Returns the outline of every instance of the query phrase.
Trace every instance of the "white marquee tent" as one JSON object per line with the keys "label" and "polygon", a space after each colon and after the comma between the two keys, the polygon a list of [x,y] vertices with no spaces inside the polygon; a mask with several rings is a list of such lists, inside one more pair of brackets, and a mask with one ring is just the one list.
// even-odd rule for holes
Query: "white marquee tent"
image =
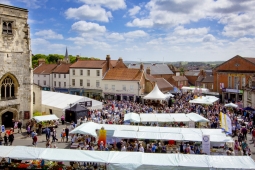
{"label": "white marquee tent", "polygon": [[[107,170],[116,170],[120,169],[127,170],[131,170],[136,169],[140,170],[157,169],[167,170],[171,169],[182,170],[186,169],[195,170],[214,170],[218,169],[253,170],[255,169],[255,164],[254,160],[250,157],[246,156],[214,156],[206,155],[184,154],[158,154],[152,153],[132,152],[102,151],[93,151],[79,150],[63,149],[43,148],[39,148],[20,146],[12,147],[14,146],[0,146],[0,153],[2,157],[13,159],[26,160],[42,160],[59,161],[90,162],[104,163],[107,164]],[[4,153],[3,151],[9,151]],[[157,159],[154,159],[156,155]]]}
{"label": "white marquee tent", "polygon": [[[137,117],[140,117],[140,122],[191,122],[189,121],[198,122],[209,122],[209,120],[200,115],[196,113],[190,113],[186,114],[182,113],[164,113],[156,114],[152,113],[148,114],[142,114],[132,113],[132,116],[135,117],[136,117],[136,122],[138,122],[139,118]],[[124,115],[124,120],[133,120],[133,118],[129,117],[131,116],[127,114]],[[134,116],[135,115],[137,116]]]}
{"label": "white marquee tent", "polygon": [[40,116],[36,116],[32,118],[36,120],[36,122],[48,121],[53,120],[58,120],[59,118],[55,115],[44,115]]}
{"label": "white marquee tent", "polygon": [[189,103],[200,104],[212,105],[213,103],[219,100],[220,99],[214,96],[202,96],[200,97],[199,97],[195,99],[189,101]]}
{"label": "white marquee tent", "polygon": [[159,100],[165,100],[168,96],[162,93],[159,89],[156,83],[154,87],[154,88],[150,93],[143,97],[143,99]]}
{"label": "white marquee tent", "polygon": [[61,93],[48,91],[42,91],[42,112],[45,112],[49,114],[50,111],[49,110],[51,109],[53,114],[55,114],[59,117],[61,117],[62,114],[63,116],[63,111],[68,108],[70,107],[70,103],[73,104],[86,101],[92,101],[92,105],[91,109],[102,109],[102,102],[88,98],[87,97],[74,95]]}
{"label": "white marquee tent", "polygon": [[128,120],[132,122],[140,122],[140,116],[136,113],[127,113],[126,115],[125,113],[124,120],[125,121],[127,121]]}
{"label": "white marquee tent", "polygon": [[236,108],[239,106],[233,103],[228,103],[223,106],[227,107],[231,107]]}
{"label": "white marquee tent", "polygon": [[[180,89],[185,92],[188,91],[190,91],[194,92],[196,88],[197,87],[190,87],[184,86]],[[209,89],[205,88],[198,88],[196,89],[202,91],[202,93],[210,92],[209,91]]]}

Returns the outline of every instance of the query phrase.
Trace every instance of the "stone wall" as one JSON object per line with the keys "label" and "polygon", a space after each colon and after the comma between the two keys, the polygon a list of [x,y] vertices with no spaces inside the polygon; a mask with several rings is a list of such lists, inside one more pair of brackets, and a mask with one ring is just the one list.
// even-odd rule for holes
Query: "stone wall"
{"label": "stone wall", "polygon": [[[9,75],[15,79],[16,79],[15,87],[16,89],[15,95],[16,99],[4,101],[0,99],[0,115],[2,111],[9,108],[17,109],[18,114],[17,119],[24,119],[24,112],[30,112],[30,119],[32,114],[32,79],[31,59],[30,36],[30,29],[27,22],[28,18],[28,11],[24,9],[0,4],[0,67],[0,84],[5,76]],[[12,33],[8,34],[3,33],[3,22],[12,22]],[[0,125],[2,122],[0,119]],[[1,120],[1,114],[0,117]]]}

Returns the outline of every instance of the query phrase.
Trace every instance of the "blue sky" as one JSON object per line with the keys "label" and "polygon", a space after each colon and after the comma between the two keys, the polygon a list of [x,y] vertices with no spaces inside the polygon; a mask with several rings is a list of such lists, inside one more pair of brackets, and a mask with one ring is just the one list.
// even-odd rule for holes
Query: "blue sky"
{"label": "blue sky", "polygon": [[1,3],[29,9],[29,22],[31,30],[32,53],[36,54],[40,53],[45,54],[53,53],[64,54],[66,46],[70,54],[104,59],[107,54],[111,55],[112,60],[121,57],[125,60],[140,61],[204,61],[226,60],[238,55],[249,57],[255,57],[255,21],[253,17],[255,16],[255,0],[249,0],[242,1],[238,0],[142,0],[33,0],[0,0]]}

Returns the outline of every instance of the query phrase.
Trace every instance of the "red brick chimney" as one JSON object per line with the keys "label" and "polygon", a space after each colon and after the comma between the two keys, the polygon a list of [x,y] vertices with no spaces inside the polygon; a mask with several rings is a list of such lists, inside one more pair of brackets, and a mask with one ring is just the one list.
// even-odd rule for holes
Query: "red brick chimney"
{"label": "red brick chimney", "polygon": [[110,68],[110,55],[107,55],[106,58],[107,66],[107,70],[111,69]]}
{"label": "red brick chimney", "polygon": [[150,75],[150,71],[151,71],[150,67],[148,67],[146,68],[146,72],[149,76]]}
{"label": "red brick chimney", "polygon": [[143,63],[141,63],[140,67],[140,71],[143,71],[144,67]]}

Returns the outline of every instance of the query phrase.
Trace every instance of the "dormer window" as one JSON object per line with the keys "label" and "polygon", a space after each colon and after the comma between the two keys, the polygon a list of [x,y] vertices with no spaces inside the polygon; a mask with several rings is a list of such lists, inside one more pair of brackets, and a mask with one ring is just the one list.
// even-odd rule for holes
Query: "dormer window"
{"label": "dormer window", "polygon": [[4,21],[2,25],[2,33],[5,34],[12,34],[12,22],[10,22]]}

